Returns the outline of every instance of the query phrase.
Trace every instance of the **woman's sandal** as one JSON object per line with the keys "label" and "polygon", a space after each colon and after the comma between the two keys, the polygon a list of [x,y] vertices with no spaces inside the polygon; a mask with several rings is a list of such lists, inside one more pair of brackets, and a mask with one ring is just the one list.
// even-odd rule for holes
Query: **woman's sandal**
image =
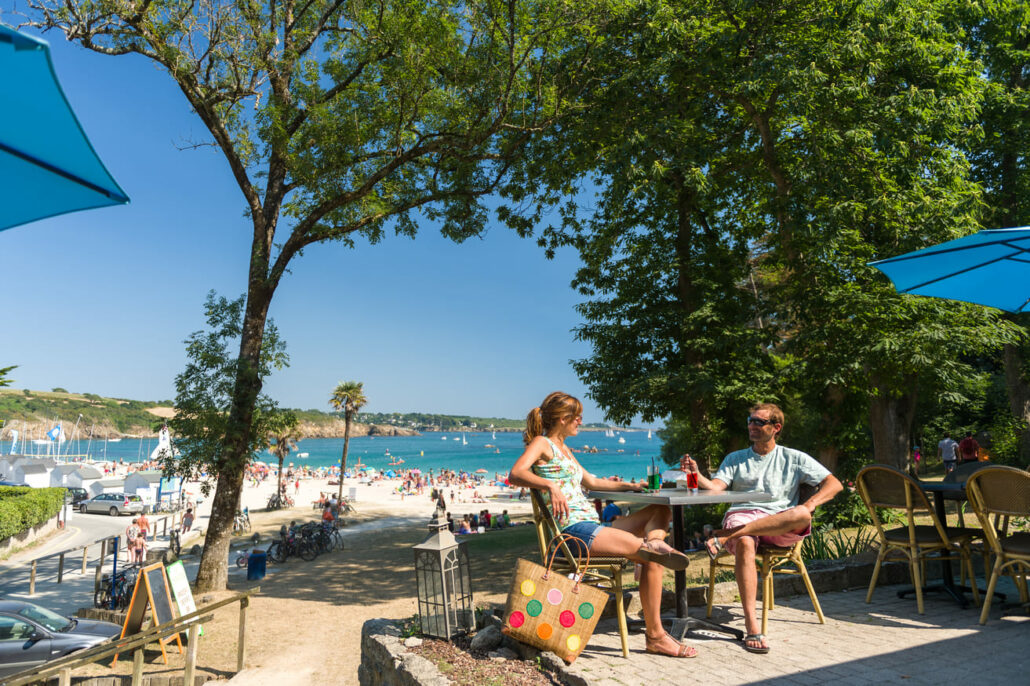
{"label": "woman's sandal", "polygon": [[714,561],[725,549],[723,545],[716,536],[711,536],[705,543],[706,550],[709,556]]}
{"label": "woman's sandal", "polygon": [[686,569],[689,563],[689,558],[685,555],[668,546],[668,551],[660,551],[656,544],[660,541],[656,540],[646,540],[642,543],[637,552],[638,556],[645,561],[658,563],[674,571],[681,571]]}
{"label": "woman's sandal", "polygon": [[770,652],[770,648],[768,645],[755,647],[748,645],[748,641],[756,642],[763,644],[766,642],[764,634],[759,633],[757,634],[747,634],[743,640],[745,649],[746,651],[758,654],[766,654]]}
{"label": "woman's sandal", "polygon": [[[695,648],[684,644],[678,641],[667,633],[662,637],[653,642],[650,638],[645,637],[645,652],[652,654],[662,655],[670,657],[681,658],[692,658],[697,656],[697,652]],[[678,646],[677,652],[667,652],[669,651],[653,648],[662,641],[666,637],[671,638]]]}

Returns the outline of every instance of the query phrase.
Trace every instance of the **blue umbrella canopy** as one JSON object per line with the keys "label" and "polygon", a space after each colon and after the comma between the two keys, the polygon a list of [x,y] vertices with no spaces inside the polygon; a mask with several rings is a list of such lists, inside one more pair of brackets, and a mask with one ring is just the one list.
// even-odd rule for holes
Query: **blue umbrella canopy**
{"label": "blue umbrella canopy", "polygon": [[0,23],[0,91],[3,95],[3,106],[0,110],[0,231],[39,219],[79,210],[126,203],[129,199],[103,165],[86,136],[65,97],[52,66],[47,42],[21,33]]}
{"label": "blue umbrella canopy", "polygon": [[890,278],[898,292],[956,300],[993,307],[1015,313],[1030,311],[1030,227],[988,230],[888,259],[869,263],[883,272]]}

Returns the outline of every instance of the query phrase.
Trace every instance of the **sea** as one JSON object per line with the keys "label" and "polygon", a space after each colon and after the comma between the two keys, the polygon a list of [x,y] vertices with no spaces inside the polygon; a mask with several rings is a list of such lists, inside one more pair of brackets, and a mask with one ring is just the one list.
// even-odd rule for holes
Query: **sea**
{"label": "sea", "polygon": [[[521,433],[513,432],[439,432],[431,432],[417,436],[399,437],[351,437],[348,454],[348,471],[352,471],[359,457],[362,464],[382,471],[418,468],[424,472],[448,469],[473,473],[482,469],[490,480],[496,475],[505,476],[523,450]],[[607,437],[604,431],[583,431],[566,441],[577,452],[576,457],[587,471],[598,476],[618,476],[625,480],[645,478],[648,465],[659,462],[661,441],[655,431],[649,439],[647,430],[628,430]],[[156,439],[126,439],[115,442],[73,440],[61,444],[61,456],[85,456],[100,461],[109,460],[131,462],[145,461],[157,443]],[[339,464],[343,446],[343,438],[310,438],[301,440],[286,462],[296,466],[327,467]],[[19,445],[19,451],[48,457],[46,445]],[[262,451],[253,458],[274,466],[275,461],[268,451]],[[0,445],[0,454],[10,454],[11,441],[2,441]],[[399,459],[404,460],[402,465],[389,465]],[[596,447],[597,452],[587,452]]]}

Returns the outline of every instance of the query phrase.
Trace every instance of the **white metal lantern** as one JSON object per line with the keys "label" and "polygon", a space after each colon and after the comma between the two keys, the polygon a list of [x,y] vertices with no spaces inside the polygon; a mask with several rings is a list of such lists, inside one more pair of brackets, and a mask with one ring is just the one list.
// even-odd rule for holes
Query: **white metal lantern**
{"label": "white metal lantern", "polygon": [[423,543],[414,546],[418,606],[423,635],[449,640],[456,636],[474,631],[475,626],[468,555],[465,543],[459,543],[448,529],[446,520],[441,518],[439,510],[429,525],[430,535]]}

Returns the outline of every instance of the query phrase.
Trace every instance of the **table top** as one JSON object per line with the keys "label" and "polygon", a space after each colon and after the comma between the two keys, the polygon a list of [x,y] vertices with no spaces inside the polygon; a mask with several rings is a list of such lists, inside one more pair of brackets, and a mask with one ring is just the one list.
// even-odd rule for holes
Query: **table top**
{"label": "table top", "polygon": [[643,492],[623,491],[591,491],[587,494],[589,498],[610,499],[617,502],[624,502],[650,504],[663,504],[673,506],[680,506],[703,505],[721,503],[763,502],[774,500],[769,493],[750,491],[732,491],[728,490],[716,491],[700,489],[695,493],[691,493],[686,489],[672,488],[656,491]]}
{"label": "table top", "polygon": [[925,492],[958,493],[965,492],[965,482],[932,482],[920,481],[920,486]]}

